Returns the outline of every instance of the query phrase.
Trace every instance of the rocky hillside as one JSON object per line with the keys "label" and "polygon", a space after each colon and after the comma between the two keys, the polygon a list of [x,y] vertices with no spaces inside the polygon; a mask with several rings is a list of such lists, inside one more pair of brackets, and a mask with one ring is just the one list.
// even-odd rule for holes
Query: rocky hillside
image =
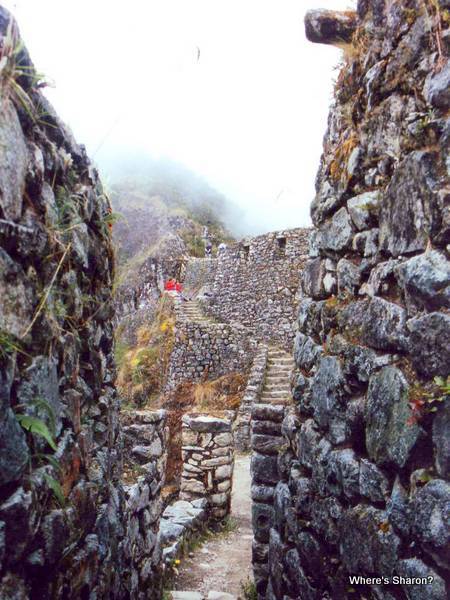
{"label": "rocky hillside", "polygon": [[137,329],[145,320],[150,321],[154,318],[156,305],[165,279],[169,277],[182,278],[183,262],[190,256],[205,256],[204,230],[207,226],[214,250],[221,241],[230,241],[232,237],[225,224],[225,219],[231,208],[226,199],[188,171],[169,163],[157,163],[150,161],[141,166],[131,179],[128,175],[113,185],[110,194],[114,212],[113,240],[115,246],[118,265],[115,285],[118,321],[123,323],[122,329],[128,343],[135,343]]}
{"label": "rocky hillside", "polygon": [[183,281],[186,265],[190,257],[205,257],[204,230],[206,226],[213,245],[213,253],[220,242],[232,240],[222,219],[229,209],[227,200],[189,172],[166,162],[160,163],[148,161],[144,174],[142,163],[132,179],[128,178],[113,185],[111,192],[114,214],[113,236],[118,264],[115,286],[116,312],[116,359],[119,373],[118,384],[123,398],[133,406],[154,405],[166,382],[168,362],[173,343],[174,317],[170,302],[161,298],[164,282],[171,276]]}

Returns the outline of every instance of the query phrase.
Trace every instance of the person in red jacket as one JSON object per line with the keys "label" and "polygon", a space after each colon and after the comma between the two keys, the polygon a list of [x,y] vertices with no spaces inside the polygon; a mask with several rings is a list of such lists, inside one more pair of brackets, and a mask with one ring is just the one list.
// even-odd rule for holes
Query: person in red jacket
{"label": "person in red jacket", "polygon": [[176,291],[176,287],[177,283],[175,279],[174,278],[170,278],[166,283],[164,289],[167,291]]}

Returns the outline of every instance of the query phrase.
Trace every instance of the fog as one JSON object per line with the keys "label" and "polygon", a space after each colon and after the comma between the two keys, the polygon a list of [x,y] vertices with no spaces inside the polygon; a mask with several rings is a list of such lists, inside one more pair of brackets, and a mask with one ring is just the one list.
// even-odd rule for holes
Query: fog
{"label": "fog", "polygon": [[55,84],[45,92],[63,119],[70,125],[78,141],[86,145],[106,181],[119,179],[121,164],[129,163],[129,157],[139,156],[172,161],[192,170],[243,211],[235,230],[241,233],[254,233],[309,224],[309,206],[314,194],[314,181],[319,161],[336,66],[341,58],[336,48],[310,44],[304,37],[303,18],[307,9],[320,7],[342,9],[351,7],[351,0],[130,0],[125,3],[112,0],[12,0],[1,2],[16,15],[23,36],[36,65]]}

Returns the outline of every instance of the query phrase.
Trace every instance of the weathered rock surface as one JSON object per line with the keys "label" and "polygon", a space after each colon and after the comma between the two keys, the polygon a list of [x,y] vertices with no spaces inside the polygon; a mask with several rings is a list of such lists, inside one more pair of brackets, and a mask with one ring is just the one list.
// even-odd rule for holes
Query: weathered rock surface
{"label": "weathered rock surface", "polygon": [[[114,386],[113,296],[114,257],[108,220],[111,207],[95,169],[41,92],[34,68],[7,11],[0,6],[0,45],[2,52],[0,127],[0,598],[140,598],[145,588],[147,598],[158,599],[161,594],[161,555],[156,535],[161,508],[158,499],[164,476],[165,414],[154,415],[148,432],[124,432],[119,419],[120,402]],[[144,464],[132,481],[123,482],[123,461],[131,457],[131,447],[140,447]],[[12,90],[13,83],[20,91],[21,101]]]}
{"label": "weathered rock surface", "polygon": [[[449,449],[450,430],[448,401],[438,376],[446,381],[450,364],[449,345],[450,233],[448,152],[450,147],[448,57],[449,21],[442,22],[448,2],[438,2],[432,11],[440,47],[430,44],[427,29],[428,18],[417,0],[410,3],[359,0],[356,17],[352,12],[312,11],[306,16],[306,35],[313,41],[345,46],[344,64],[336,83],[311,211],[315,228],[310,237],[309,257],[303,273],[294,356],[297,370],[292,379],[294,408],[281,430],[286,445],[278,457],[278,482],[272,502],[275,512],[269,536],[268,572],[255,571],[259,598],[274,600],[365,597],[379,600],[443,598],[448,597]],[[389,584],[348,585],[350,575],[399,578]]]}
{"label": "weathered rock surface", "polygon": [[339,45],[345,43],[349,43],[356,28],[356,13],[345,14],[333,11],[319,9],[308,11],[305,17],[305,29],[307,38],[312,42]]}
{"label": "weathered rock surface", "polygon": [[400,467],[404,465],[408,458],[410,450],[414,446],[419,433],[417,424],[411,421],[412,414],[408,401],[408,387],[405,379],[400,370],[394,367],[385,367],[377,374],[372,377],[369,383],[366,408],[366,445],[369,455],[377,464],[394,463]]}

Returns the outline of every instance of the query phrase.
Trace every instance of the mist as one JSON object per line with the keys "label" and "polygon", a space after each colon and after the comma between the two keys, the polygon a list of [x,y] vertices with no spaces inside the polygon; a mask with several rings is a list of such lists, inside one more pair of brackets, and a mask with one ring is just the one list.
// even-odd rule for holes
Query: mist
{"label": "mist", "polygon": [[79,142],[84,143],[106,182],[120,180],[133,160],[142,165],[149,161],[182,165],[238,207],[233,232],[243,235],[310,225],[309,206],[314,194],[314,184],[335,74],[334,69],[340,59],[340,50],[311,44],[304,37],[303,18],[307,9],[318,7],[344,9],[351,7],[349,0],[159,0],[118,2],[103,0],[10,0],[2,3],[16,15],[23,36],[39,70],[55,83],[45,92],[63,119],[69,124]]}

